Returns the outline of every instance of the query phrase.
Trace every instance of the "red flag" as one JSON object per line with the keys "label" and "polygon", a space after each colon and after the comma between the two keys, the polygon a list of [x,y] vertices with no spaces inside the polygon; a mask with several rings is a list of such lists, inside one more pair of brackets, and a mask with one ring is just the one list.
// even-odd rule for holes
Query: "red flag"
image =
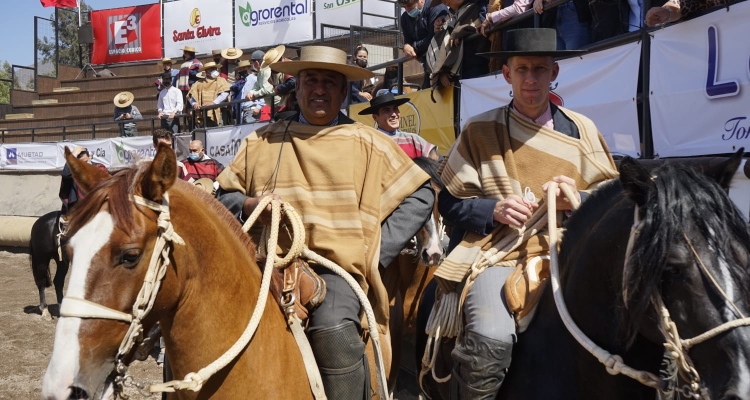
{"label": "red flag", "polygon": [[78,7],[77,0],[40,0],[43,7],[53,7],[70,8],[74,8]]}

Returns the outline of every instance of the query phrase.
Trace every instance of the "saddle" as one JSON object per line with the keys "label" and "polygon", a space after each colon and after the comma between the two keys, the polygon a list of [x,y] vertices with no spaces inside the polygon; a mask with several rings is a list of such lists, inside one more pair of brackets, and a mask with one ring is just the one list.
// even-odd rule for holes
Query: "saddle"
{"label": "saddle", "polygon": [[[286,267],[274,269],[271,280],[271,286],[270,290],[285,316],[294,312],[300,320],[305,321],[311,311],[318,307],[325,298],[326,290],[325,281],[311,269],[308,263],[300,258],[297,258]],[[263,265],[265,259],[259,259],[258,264]]]}
{"label": "saddle", "polygon": [[510,274],[505,283],[504,290],[509,309],[514,315],[519,332],[525,331],[533,319],[540,299],[549,280],[550,274],[550,256],[535,256],[521,262],[515,267],[514,271]]}

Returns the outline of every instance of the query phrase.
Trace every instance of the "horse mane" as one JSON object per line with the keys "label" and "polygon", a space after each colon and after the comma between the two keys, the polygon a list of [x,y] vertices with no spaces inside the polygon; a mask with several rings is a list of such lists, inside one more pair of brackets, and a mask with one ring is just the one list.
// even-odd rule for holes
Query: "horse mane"
{"label": "horse mane", "polygon": [[735,283],[739,285],[744,298],[750,298],[750,274],[746,265],[740,265],[735,261],[746,257],[740,253],[750,254],[750,234],[741,213],[716,181],[691,167],[674,163],[667,163],[654,172],[655,178],[645,206],[639,211],[643,222],[641,231],[634,245],[623,276],[623,304],[626,309],[620,309],[619,318],[626,346],[631,346],[649,309],[653,296],[659,293],[668,268],[668,254],[675,241],[681,241],[689,222],[695,227],[695,232],[703,237],[718,256],[727,261],[727,266]]}
{"label": "horse mane", "polygon": [[440,163],[432,159],[425,157],[418,157],[413,159],[413,162],[429,175],[430,179],[437,185],[438,185],[441,190],[445,187],[438,172]]}

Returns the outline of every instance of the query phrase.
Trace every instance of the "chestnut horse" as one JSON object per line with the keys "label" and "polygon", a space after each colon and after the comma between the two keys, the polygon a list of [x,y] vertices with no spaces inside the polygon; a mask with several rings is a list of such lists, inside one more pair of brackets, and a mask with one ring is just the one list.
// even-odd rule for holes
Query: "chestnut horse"
{"label": "chestnut horse", "polygon": [[[176,180],[176,158],[170,149],[160,146],[154,160],[110,177],[99,169],[79,161],[66,150],[66,158],[76,180],[88,194],[71,213],[66,250],[71,260],[71,273],[66,298],[79,298],[129,315],[144,279],[159,230],[157,223],[158,213],[133,201],[135,195],[160,204],[168,191],[172,225],[185,244],[174,244],[164,278],[152,310],[142,321],[145,333],[158,321],[162,327],[173,375],[180,379],[190,372],[195,372],[217,359],[239,338],[248,322],[259,293],[261,272],[255,260],[255,248],[236,220],[219,202],[188,183]],[[275,301],[269,295],[262,321],[249,345],[228,365],[205,382],[199,393],[180,391],[169,395],[173,398],[197,398],[246,399],[251,392],[253,398],[311,399],[312,395],[299,350]],[[53,353],[43,381],[43,399],[105,398],[115,390],[115,357],[129,324],[113,319],[66,317],[62,316],[57,324]],[[132,356],[132,351],[123,361],[127,364]]]}

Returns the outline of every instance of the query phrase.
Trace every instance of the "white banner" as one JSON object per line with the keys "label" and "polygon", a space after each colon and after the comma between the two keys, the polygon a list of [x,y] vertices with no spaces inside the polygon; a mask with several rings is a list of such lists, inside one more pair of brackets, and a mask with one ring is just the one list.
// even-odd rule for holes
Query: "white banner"
{"label": "white banner", "polygon": [[313,0],[236,0],[235,11],[235,45],[239,48],[252,48],[313,40]]}
{"label": "white banner", "polygon": [[11,170],[42,170],[57,169],[60,162],[60,156],[56,143],[38,143],[20,144],[10,144],[0,145],[0,168]]}
{"label": "white banner", "polygon": [[165,56],[180,59],[185,45],[194,47],[199,54],[211,53],[212,50],[232,47],[233,41],[232,0],[182,0],[164,3],[164,48]]}
{"label": "white banner", "polygon": [[[364,13],[369,13],[375,15],[362,15],[363,22],[362,25],[366,27],[382,27],[396,24],[395,18],[400,17],[395,15],[397,5],[393,2],[381,0],[362,0],[363,4],[362,8]],[[343,25],[353,25],[356,23],[346,23]],[[384,18],[378,16],[388,17]],[[338,25],[342,25],[340,22]]]}
{"label": "white banner", "polygon": [[750,16],[750,3],[742,2],[692,20],[652,32],[650,82],[651,95],[650,100],[654,151],[660,157],[686,156],[729,153],[741,147],[750,148],[750,70],[747,65],[750,54],[750,41],[742,39],[748,35],[747,21]]}
{"label": "white banner", "polygon": [[151,136],[140,136],[138,137],[126,137],[110,139],[110,145],[109,168],[115,168],[126,167],[132,165],[141,160],[146,159],[153,159],[157,151],[153,146],[153,140]]}
{"label": "white banner", "polygon": [[57,143],[59,160],[63,164],[58,166],[62,168],[65,163],[64,149],[67,147],[72,151],[78,145],[87,149],[94,162],[100,163],[109,168],[111,164],[112,148],[110,139],[100,139],[98,140],[92,140],[68,142],[61,142]]}
{"label": "white banner", "polygon": [[[325,24],[345,27],[347,30],[333,31],[338,35],[349,35],[349,26],[353,25],[357,26],[362,24],[362,13],[361,15],[362,0],[316,0],[316,29],[315,38],[319,40],[322,36],[322,31],[321,24]],[[332,37],[331,32],[326,32],[326,37]]]}
{"label": "white banner", "polygon": [[[639,131],[636,100],[636,95],[641,48],[639,43],[632,43],[610,49],[560,61],[560,70],[557,81],[552,84],[551,99],[555,103],[580,113],[592,119],[603,136],[613,154],[640,156]],[[461,81],[461,127],[470,118],[482,112],[508,104],[511,99],[511,87],[501,73],[497,75]]]}
{"label": "white banner", "polygon": [[267,124],[265,123],[257,123],[255,124],[243,125],[232,127],[228,127],[224,129],[211,129],[206,132],[206,142],[204,146],[206,154],[210,157],[218,161],[225,166],[228,166],[235,157],[243,139],[255,130]]}

